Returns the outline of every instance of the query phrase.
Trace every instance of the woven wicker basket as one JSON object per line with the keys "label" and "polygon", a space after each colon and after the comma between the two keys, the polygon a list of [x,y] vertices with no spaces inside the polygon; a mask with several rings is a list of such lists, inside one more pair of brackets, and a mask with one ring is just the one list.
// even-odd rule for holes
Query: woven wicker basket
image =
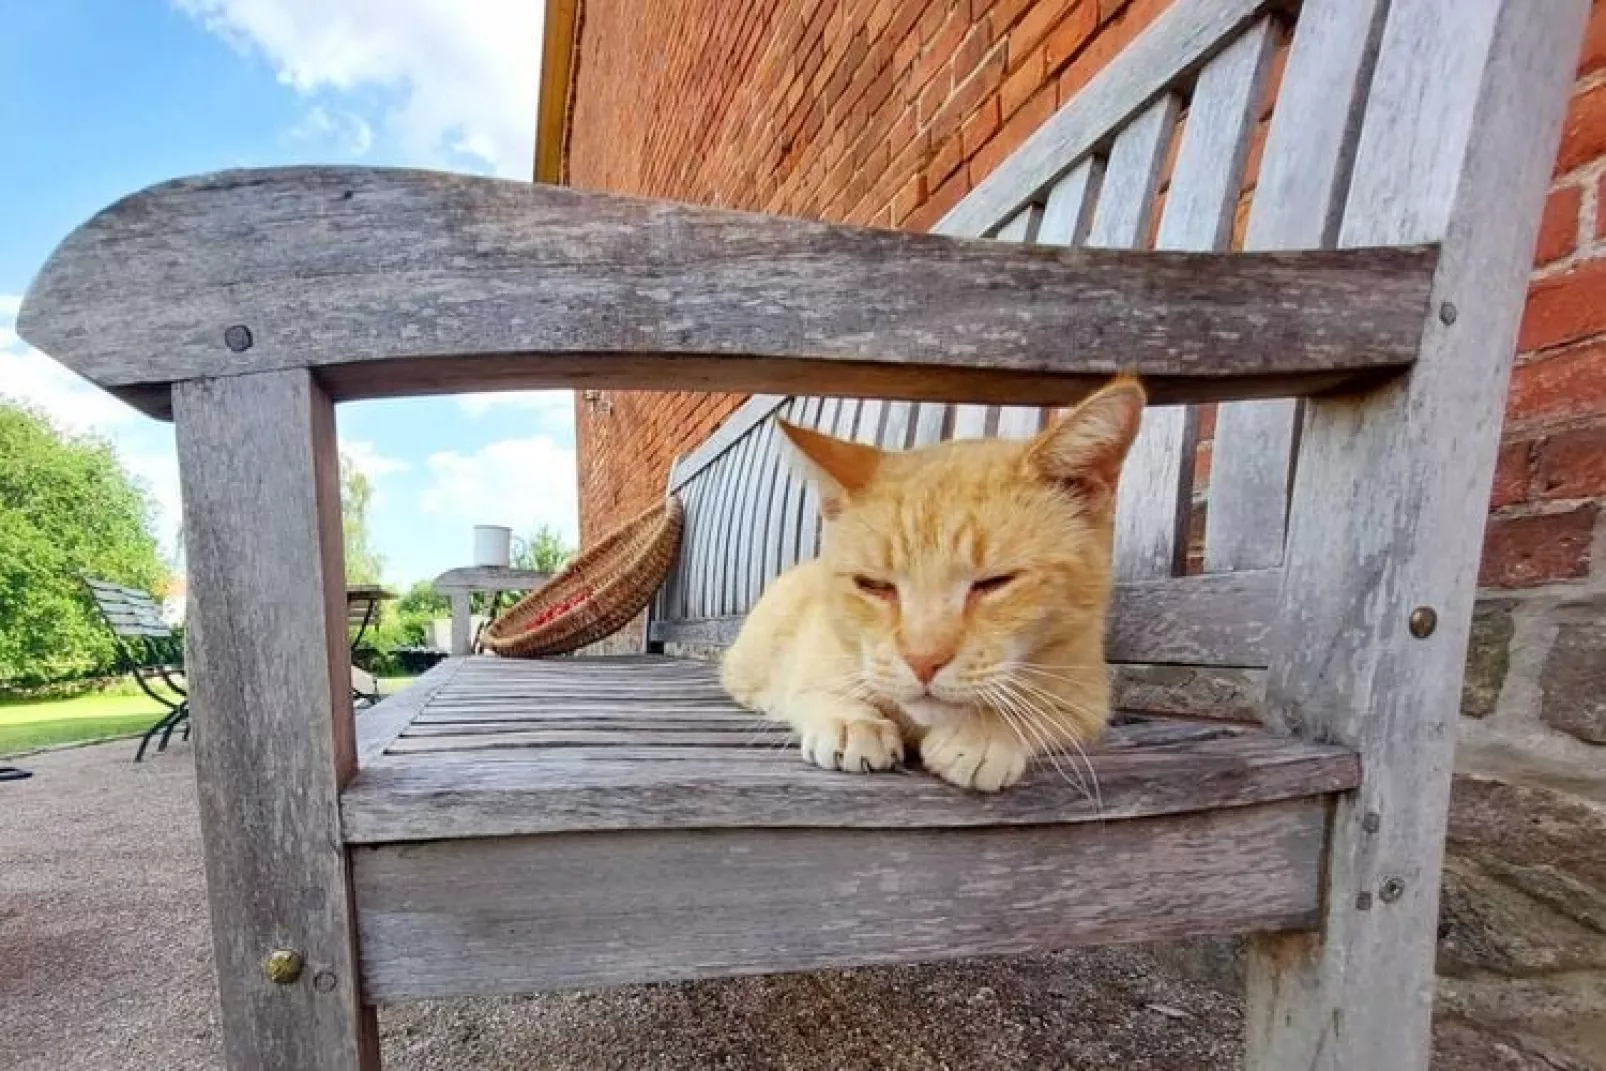
{"label": "woven wicker basket", "polygon": [[622,628],[643,609],[664,580],[678,553],[684,520],[683,505],[673,495],[616,530],[575,559],[539,590],[527,595],[482,631],[481,645],[502,656],[530,658],[568,653],[605,638]]}

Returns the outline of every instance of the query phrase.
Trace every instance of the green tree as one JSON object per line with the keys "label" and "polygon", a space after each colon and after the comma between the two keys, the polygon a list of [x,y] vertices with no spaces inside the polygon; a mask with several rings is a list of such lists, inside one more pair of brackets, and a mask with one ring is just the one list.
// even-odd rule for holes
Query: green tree
{"label": "green tree", "polygon": [[109,444],[97,438],[69,436],[40,414],[10,402],[0,402],[0,688],[26,686],[116,671],[115,647],[79,579],[84,572],[161,595],[169,576],[152,533],[150,498],[121,466]]}
{"label": "green tree", "polygon": [[518,568],[550,573],[554,573],[563,567],[574,554],[574,550],[566,544],[558,531],[549,525],[542,523],[526,541],[525,545],[512,564]]}
{"label": "green tree", "polygon": [[379,584],[383,571],[383,559],[374,551],[370,542],[369,513],[373,497],[372,481],[347,457],[342,455],[340,461],[343,533],[346,575],[348,584]]}

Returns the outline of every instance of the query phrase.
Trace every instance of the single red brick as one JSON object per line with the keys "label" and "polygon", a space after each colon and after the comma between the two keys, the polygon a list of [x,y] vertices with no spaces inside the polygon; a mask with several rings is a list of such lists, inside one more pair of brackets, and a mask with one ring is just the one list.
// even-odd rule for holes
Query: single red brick
{"label": "single red brick", "polygon": [[1595,426],[1558,432],[1546,438],[1540,446],[1534,486],[1537,497],[1543,499],[1568,499],[1606,496],[1606,426]]}
{"label": "single red brick", "polygon": [[[1034,51],[1047,33],[1070,8],[1078,4],[1078,0],[1039,0],[1028,8],[1018,24],[1008,31],[1009,65],[1013,70],[1021,60]],[[1096,3],[1082,5],[1096,9]]]}
{"label": "single red brick", "polygon": [[1047,53],[1047,64],[1049,72],[1056,72],[1073,58],[1091,38],[1098,26],[1096,9],[1091,0],[1084,0],[1072,9],[1054,28],[1045,42]]}
{"label": "single red brick", "polygon": [[981,107],[984,101],[994,96],[1002,78],[1003,68],[1003,51],[1000,47],[985,64],[963,82],[957,85],[952,95],[933,118],[929,130],[934,141],[957,134],[964,120]]}
{"label": "single red brick", "polygon": [[918,122],[922,127],[928,125],[952,94],[953,88],[950,78],[940,77],[931,81],[920,94],[917,105]]}
{"label": "single red brick", "polygon": [[1568,184],[1553,189],[1546,202],[1539,229],[1534,258],[1535,265],[1543,265],[1567,256],[1576,248],[1582,190],[1578,185]]}
{"label": "single red brick", "polygon": [[953,54],[953,64],[956,80],[962,80],[982,62],[989,52],[992,44],[992,37],[989,22],[984,19],[973,24]]}
{"label": "single red brick", "polygon": [[979,148],[996,132],[1000,124],[1000,104],[998,95],[994,95],[985,100],[961,126],[962,152],[967,159],[974,155]]}
{"label": "single red brick", "polygon": [[1527,501],[1532,474],[1534,441],[1516,441],[1502,444],[1498,457],[1491,494],[1491,508],[1497,508]]}
{"label": "single red brick", "polygon": [[1046,49],[1040,46],[1021,60],[1019,66],[1003,80],[999,94],[1000,115],[1006,118],[1012,114],[1044,85]]}
{"label": "single red brick", "polygon": [[928,81],[941,78],[939,72],[949,69],[955,52],[969,29],[969,24],[959,9],[952,9],[936,36],[924,44],[924,52],[916,62],[909,79],[909,85],[917,91],[924,88]]}
{"label": "single red brick", "polygon": [[979,182],[989,174],[1053,114],[1056,106],[1054,86],[1045,86],[1000,127],[999,131],[977,152],[971,157],[969,168],[973,181]]}
{"label": "single red brick", "polygon": [[1099,18],[1101,24],[1111,20],[1130,4],[1132,0],[1098,0]]}
{"label": "single red brick", "polygon": [[1590,545],[1599,509],[1596,503],[1588,503],[1567,510],[1524,516],[1495,516],[1490,519],[1485,536],[1479,582],[1484,587],[1519,588],[1588,576],[1590,563]]}
{"label": "single red brick", "polygon": [[1563,273],[1540,280],[1530,288],[1517,343],[1518,352],[1528,352],[1557,346],[1590,337],[1606,330],[1606,259],[1583,262]]}
{"label": "single red brick", "polygon": [[891,205],[893,225],[900,226],[927,196],[923,176],[917,174],[909,177],[893,198]]}
{"label": "single red brick", "polygon": [[[1003,36],[1037,4],[1044,0],[993,0],[982,5],[989,10],[989,17],[996,35]],[[976,6],[973,0],[972,8],[974,12]]]}
{"label": "single red brick", "polygon": [[952,136],[936,144],[936,149],[924,172],[925,181],[928,188],[936,188],[961,165],[964,159],[961,144],[961,139],[957,136]]}
{"label": "single red brick", "polygon": [[1556,174],[1563,174],[1606,154],[1606,82],[1574,95],[1570,101],[1564,125],[1561,144],[1556,165]]}

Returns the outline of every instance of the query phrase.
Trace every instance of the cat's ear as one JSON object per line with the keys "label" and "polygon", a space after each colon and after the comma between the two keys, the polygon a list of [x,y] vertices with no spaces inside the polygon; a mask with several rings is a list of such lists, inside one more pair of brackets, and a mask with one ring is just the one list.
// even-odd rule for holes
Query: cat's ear
{"label": "cat's ear", "polygon": [[834,520],[840,513],[846,501],[868,484],[881,460],[883,452],[872,446],[839,439],[779,420],[778,427],[795,449],[805,468],[804,475],[815,481],[819,491],[821,513],[827,520]]}
{"label": "cat's ear", "polygon": [[1027,465],[1041,478],[1090,491],[1102,497],[1114,492],[1124,459],[1139,430],[1146,394],[1137,379],[1125,375],[1112,381],[1036,437],[1026,454]]}

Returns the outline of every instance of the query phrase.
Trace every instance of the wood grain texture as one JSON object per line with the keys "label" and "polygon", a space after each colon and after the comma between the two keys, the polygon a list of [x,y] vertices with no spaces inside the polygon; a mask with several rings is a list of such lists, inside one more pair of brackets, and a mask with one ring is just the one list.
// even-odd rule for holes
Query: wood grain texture
{"label": "wood grain texture", "polygon": [[[1107,641],[1107,658],[1113,662],[1262,667],[1268,665],[1271,633],[1277,614],[1280,571],[1263,570],[1116,584]],[[726,647],[733,642],[742,622],[740,616],[717,618],[688,618],[652,622],[649,633],[654,641]]]}
{"label": "wood grain texture", "polygon": [[[1412,375],[1367,393],[1310,402],[1302,431],[1267,702],[1274,723],[1315,738],[1345,742],[1361,750],[1367,774],[1358,792],[1339,801],[1335,812],[1322,940],[1258,941],[1249,963],[1248,1064],[1256,1069],[1385,1067],[1421,1071],[1428,1066],[1438,890],[1461,682],[1488,493],[1500,434],[1505,386],[1539,219],[1588,3],[1481,0],[1457,5],[1455,19],[1427,0],[1396,0],[1389,4],[1339,238],[1342,245],[1445,239],[1433,301],[1454,303],[1453,324],[1431,318]],[[1437,631],[1420,640],[1406,626],[1416,605],[1437,610]],[[1390,877],[1401,882],[1402,895],[1386,902],[1375,894]]]}
{"label": "wood grain texture", "polygon": [[[799,560],[800,534],[804,517],[812,492],[809,481],[798,468],[795,459],[795,451],[788,446],[782,452],[792,472],[784,512],[781,517],[780,572],[793,567]],[[797,414],[797,424],[809,428],[819,428],[823,400],[815,397],[805,398]]]}
{"label": "wood grain texture", "polygon": [[1085,243],[1102,182],[1104,167],[1102,160],[1089,157],[1074,166],[1050,188],[1035,240],[1042,244],[1075,247]]}
{"label": "wood grain texture", "polygon": [[911,446],[915,448],[932,445],[943,439],[950,407],[940,403],[921,402],[917,410],[912,435]]}
{"label": "wood grain texture", "polygon": [[[1269,132],[1247,226],[1246,249],[1326,248],[1334,243],[1359,131],[1362,108],[1375,60],[1380,0],[1310,0],[1302,6]],[[1299,422],[1299,404],[1289,398],[1224,404],[1217,413],[1210,473],[1210,507],[1206,515],[1204,563],[1208,572],[1274,567],[1281,564],[1290,478]]]}
{"label": "wood grain texture", "polygon": [[486,592],[529,591],[544,585],[551,577],[550,573],[507,567],[474,566],[456,568],[443,572],[431,582],[437,592],[448,595],[457,592]]}
{"label": "wood grain texture", "polygon": [[[793,494],[798,492],[796,485],[797,476],[789,447],[777,431],[775,436],[776,472],[764,523],[763,560],[762,571],[754,586],[752,600],[755,604],[764,588],[784,567],[784,534],[788,504]],[[791,421],[800,420],[804,404],[802,399],[791,399],[778,414]]]}
{"label": "wood grain texture", "polygon": [[[395,170],[334,167],[225,172],[168,183],[125,198],[76,230],[51,257],[23,301],[18,331],[46,353],[155,414],[164,414],[169,383],[306,366],[337,399],[558,386],[788,393],[814,386],[828,373],[836,394],[997,402],[1071,401],[1114,370],[1142,372],[1159,400],[1319,390],[1350,375],[1400,366],[1414,349],[1431,253],[1418,250],[1224,257],[1024,248],[1008,243],[863,229],[637,200],[485,178]],[[250,330],[250,347],[231,352],[223,337],[235,325]]]}
{"label": "wood grain texture", "polygon": [[1275,5],[1273,0],[1177,0],[1005,161],[943,218],[939,226],[947,233],[982,233],[1002,222],[1102,144],[1132,118],[1181,81],[1258,16]]}
{"label": "wood grain texture", "polygon": [[743,547],[753,539],[753,522],[752,499],[756,480],[753,468],[760,441],[760,435],[748,434],[733,449],[732,474],[733,485],[727,492],[727,515],[725,519],[718,573],[718,586],[716,612],[722,614],[745,614],[746,607],[742,597],[745,587],[745,574],[742,568]]}
{"label": "wood grain texture", "polygon": [[886,413],[881,434],[877,442],[882,448],[892,450],[903,450],[909,448],[912,434],[915,414],[915,404],[905,401],[892,401],[887,403]]}
{"label": "wood grain texture", "polygon": [[776,437],[779,433],[773,420],[764,423],[753,433],[758,441],[749,480],[749,491],[741,512],[744,534],[738,545],[739,556],[736,568],[736,592],[733,612],[746,614],[756,601],[763,585],[763,560],[773,517],[769,507],[774,483],[784,463],[779,455]]}
{"label": "wood grain texture", "polygon": [[355,855],[367,991],[384,1001],[855,966],[1047,950],[1087,943],[1305,927],[1315,915],[1325,806],[1319,801],[1299,801],[1244,809],[1099,826],[921,831],[812,829],[547,835],[357,849]]}
{"label": "wood grain texture", "polygon": [[1164,716],[1172,715],[1255,724],[1261,719],[1264,704],[1265,674],[1264,669],[1191,665],[1161,665],[1134,663],[1112,665],[1113,707],[1118,710]]}
{"label": "wood grain texture", "polygon": [[461,670],[465,658],[453,657],[439,663],[412,682],[401,692],[382,700],[375,706],[363,712],[356,725],[356,754],[359,767],[366,764],[379,755],[416,719],[429,700]]}
{"label": "wood grain texture", "polygon": [[1117,133],[1108,158],[1098,203],[1095,209],[1087,241],[1087,247],[1118,250],[1137,250],[1147,244],[1156,187],[1175,129],[1181,102],[1175,94],[1167,93],[1146,108]]}
{"label": "wood grain texture", "polygon": [[[378,1044],[372,1009],[361,1005],[357,982],[356,927],[339,827],[338,792],[356,768],[347,647],[337,451],[332,404],[305,370],[181,383],[174,390],[190,596],[187,623],[187,675],[194,720],[197,783],[227,1065],[235,1069],[378,1069]],[[284,946],[302,951],[308,967],[295,985],[275,986],[262,974],[263,957]],[[329,993],[313,986],[320,972],[333,980]]]}
{"label": "wood grain texture", "polygon": [[[1276,36],[1272,20],[1263,18],[1243,32],[1205,65],[1194,89],[1156,239],[1158,249],[1215,250],[1228,246],[1256,109],[1263,94],[1265,77]],[[1198,414],[1189,407],[1151,407],[1144,412],[1142,429],[1123,469],[1117,512],[1116,575],[1125,581],[1182,574],[1185,562],[1192,497]],[[1154,140],[1170,127],[1157,126],[1154,133],[1143,135],[1133,157],[1126,158],[1125,167],[1136,174],[1129,183],[1139,187],[1155,164],[1147,154],[1165,154],[1170,139]],[[1146,200],[1138,223],[1148,223]],[[1112,174],[1118,161],[1112,152]],[[1131,238],[1124,230],[1116,237]]]}

